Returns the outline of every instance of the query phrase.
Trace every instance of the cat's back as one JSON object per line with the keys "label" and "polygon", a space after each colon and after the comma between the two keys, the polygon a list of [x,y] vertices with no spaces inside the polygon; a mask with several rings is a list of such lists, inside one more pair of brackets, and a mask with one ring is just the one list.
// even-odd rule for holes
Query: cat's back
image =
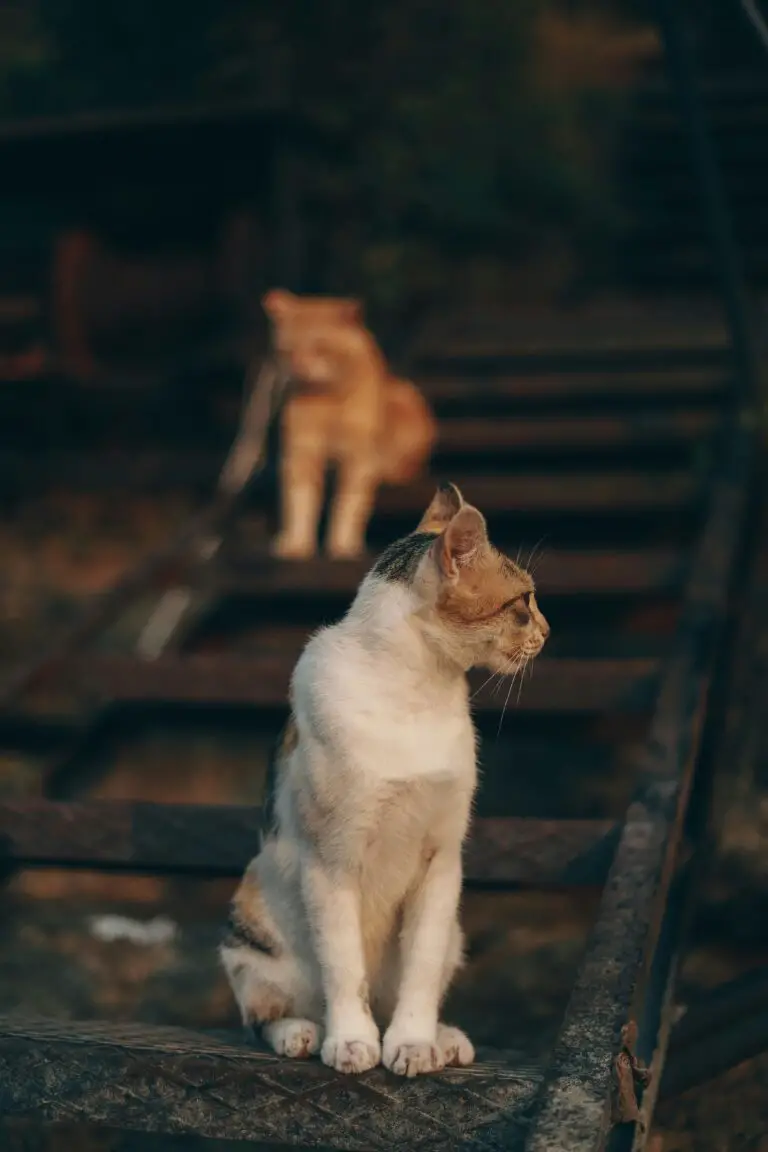
{"label": "cat's back", "polygon": [[411,380],[388,375],[384,395],[384,413],[381,444],[381,454],[384,478],[390,483],[404,484],[414,479],[424,468],[437,440],[437,425],[431,409],[424,396]]}

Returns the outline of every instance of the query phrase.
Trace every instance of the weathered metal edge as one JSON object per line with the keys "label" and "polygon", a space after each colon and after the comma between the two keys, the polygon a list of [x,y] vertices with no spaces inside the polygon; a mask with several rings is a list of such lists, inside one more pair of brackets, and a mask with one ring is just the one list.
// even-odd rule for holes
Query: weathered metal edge
{"label": "weathered metal edge", "polygon": [[[658,1094],[660,1104],[723,1073],[768,1049],[768,969],[759,966],[710,992],[690,1005],[672,1031]],[[700,859],[698,883],[704,883],[714,864],[713,854],[724,815],[737,784],[734,778],[743,762],[751,760],[755,724],[764,705],[761,679],[755,676],[754,646],[755,620],[760,613],[763,575],[755,554],[748,585],[740,588],[734,615],[740,616],[735,634],[729,634],[730,660],[718,670],[723,694],[717,698],[721,717],[712,751],[714,777],[703,818],[708,816]],[[749,524],[754,545],[765,530],[764,516]]]}
{"label": "weathered metal edge", "polygon": [[610,1095],[613,1061],[619,1049],[621,1031],[638,1000],[657,945],[660,923],[675,866],[694,771],[714,656],[724,616],[724,607],[746,503],[748,440],[743,428],[734,428],[729,435],[725,462],[714,484],[708,519],[696,550],[680,628],[677,656],[671,659],[664,674],[648,743],[643,778],[629,812],[606,884],[598,917],[569,1004],[525,1147],[528,1152],[594,1152],[603,1148],[610,1131]]}

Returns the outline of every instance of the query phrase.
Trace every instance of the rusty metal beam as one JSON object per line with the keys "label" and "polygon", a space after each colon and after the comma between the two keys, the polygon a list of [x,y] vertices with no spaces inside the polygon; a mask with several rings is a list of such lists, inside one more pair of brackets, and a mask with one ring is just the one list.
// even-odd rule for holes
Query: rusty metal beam
{"label": "rusty metal beam", "polygon": [[[630,806],[605,889],[593,935],[574,988],[525,1147],[527,1152],[546,1152],[567,1146],[570,1152],[596,1152],[604,1147],[612,1125],[610,1106],[613,1063],[619,1051],[621,1030],[641,1004],[658,941],[661,922],[678,859],[684,820],[692,785],[715,658],[726,617],[727,597],[746,504],[748,441],[744,432],[734,429],[724,449],[720,474],[713,488],[709,517],[694,556],[676,652],[664,671],[636,798]],[[641,1036],[644,1047],[654,1050],[656,1034]],[[656,1053],[663,1064],[663,1051]]]}
{"label": "rusty metal beam", "polygon": [[[437,457],[511,450],[546,450],[649,449],[703,440],[713,432],[719,416],[712,410],[650,411],[630,414],[598,415],[567,419],[516,415],[492,418],[445,418],[438,421]],[[220,471],[224,452],[181,445],[165,448],[132,450],[122,447],[107,452],[96,444],[77,452],[49,447],[45,450],[0,449],[0,475],[6,482],[20,484],[32,481],[37,486],[55,484],[81,490],[99,489],[141,491],[171,486],[199,488],[212,483]],[[104,414],[105,428],[110,417]]]}
{"label": "rusty metal beam", "polygon": [[[157,872],[189,872],[211,875],[239,875],[257,850],[262,813],[258,807],[231,805],[161,804],[131,801],[91,801],[59,802],[36,798],[0,802],[0,861],[11,866],[89,867]],[[467,848],[466,875],[470,883],[553,885],[573,884],[598,885],[604,880],[618,836],[618,825],[612,820],[546,820],[496,817],[475,819]]]}
{"label": "rusty metal beam", "polygon": [[582,885],[591,886],[602,884],[608,872],[619,837],[620,825],[612,820],[539,820],[527,818],[488,817],[474,819],[466,852],[465,877],[468,883],[510,883],[538,886]]}
{"label": "rusty metal beam", "polygon": [[249,99],[150,107],[133,110],[118,109],[53,116],[38,116],[6,121],[0,128],[0,142],[86,135],[91,133],[120,132],[155,127],[172,129],[180,125],[226,124],[235,121],[278,123],[284,131],[292,122],[289,112],[284,104]]}
{"label": "rusty metal beam", "polygon": [[171,577],[181,564],[186,549],[194,542],[220,531],[235,507],[236,499],[220,495],[188,520],[174,537],[129,571],[102,596],[91,602],[78,619],[69,625],[37,652],[14,668],[0,685],[0,709],[6,709],[17,700],[45,674],[64,661],[115,618],[143,590]]}
{"label": "rusty metal beam", "polygon": [[715,989],[690,1006],[672,1032],[668,1056],[660,1089],[660,1099],[668,1099],[712,1078],[746,1060],[768,1050],[768,970],[761,966]]}
{"label": "rusty metal beam", "polygon": [[[88,697],[123,702],[156,701],[246,705],[281,708],[286,705],[289,682],[297,654],[295,650],[280,652],[273,649],[252,656],[218,655],[163,655],[152,661],[115,655],[93,655],[70,661],[68,675],[77,677]],[[541,659],[513,706],[525,712],[643,712],[651,707],[660,664],[658,659]],[[480,712],[499,712],[505,704],[505,694],[482,682],[488,677],[472,672],[473,708]]]}
{"label": "rusty metal beam", "polygon": [[[542,596],[561,595],[631,595],[671,592],[681,587],[688,557],[683,549],[671,547],[574,551],[544,550],[536,556],[536,584]],[[235,545],[226,552],[226,565],[194,569],[187,576],[194,586],[222,595],[233,594],[284,598],[296,595],[352,595],[370,566],[372,560],[344,562],[330,560],[321,556],[302,562],[277,561],[264,552],[240,552]],[[526,562],[529,549],[522,548],[521,561]]]}
{"label": "rusty metal beam", "polygon": [[[475,504],[485,513],[516,514],[530,515],[538,512],[551,511],[563,514],[666,512],[686,509],[694,504],[699,493],[698,481],[690,472],[668,471],[659,473],[606,471],[593,474],[573,473],[546,475],[532,474],[513,477],[509,475],[452,475],[451,480],[459,486],[467,500]],[[434,494],[435,480],[425,476],[406,486],[381,489],[376,510],[382,515],[411,514],[417,519]]]}
{"label": "rusty metal beam", "polygon": [[[532,373],[523,366],[517,375],[503,369],[493,375],[470,367],[465,375],[451,365],[444,368],[442,374],[434,373],[419,380],[420,386],[433,403],[470,402],[478,393],[478,377],[482,378],[482,396],[484,401],[517,401],[562,400],[567,401],[606,397],[628,399],[683,397],[715,397],[727,392],[728,378],[722,365],[693,369],[650,370],[638,369],[600,372],[593,370]],[[467,376],[476,382],[468,385]]]}
{"label": "rusty metal beam", "polygon": [[717,302],[692,308],[685,300],[678,306],[666,302],[661,310],[641,313],[633,307],[610,314],[602,307],[586,307],[551,315],[524,310],[511,314],[507,308],[494,314],[463,311],[445,315],[439,325],[436,317],[423,330],[413,354],[419,366],[455,364],[470,375],[482,367],[506,365],[509,370],[546,366],[564,373],[596,368],[603,371],[685,369],[729,362],[728,334]]}
{"label": "rusty metal beam", "polygon": [[651,411],[630,414],[602,415],[566,418],[509,416],[502,418],[446,418],[439,422],[436,451],[450,453],[482,452],[531,448],[539,449],[651,448],[703,439],[712,433],[718,421],[718,414],[713,411],[684,410],[671,412]]}
{"label": "rusty metal beam", "polygon": [[768,1011],[762,1010],[739,1018],[713,1029],[696,1045],[670,1051],[660,1088],[660,1101],[670,1100],[690,1090],[717,1078],[742,1063],[765,1053],[768,1049]]}
{"label": "rusty metal beam", "polygon": [[32,450],[28,451],[0,450],[0,477],[4,483],[34,486],[35,490],[52,485],[78,491],[98,490],[140,492],[174,487],[200,489],[203,485],[210,486],[220,470],[223,453],[179,448],[151,451],[122,449],[107,452],[87,449],[82,451]]}

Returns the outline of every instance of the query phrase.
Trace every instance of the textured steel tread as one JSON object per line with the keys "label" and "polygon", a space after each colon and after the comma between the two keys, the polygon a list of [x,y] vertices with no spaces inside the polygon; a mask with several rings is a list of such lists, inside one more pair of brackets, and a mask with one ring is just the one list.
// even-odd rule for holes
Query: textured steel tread
{"label": "textured steel tread", "polygon": [[[280,1141],[306,1147],[324,1145],[339,1149],[486,1149],[517,1146],[542,1076],[537,1062],[514,1054],[483,1052],[475,1066],[411,1080],[397,1078],[380,1067],[360,1077],[342,1077],[315,1060],[290,1062],[256,1048],[181,1029],[57,1021],[0,1016],[0,1112],[10,1115],[33,1115],[49,1122],[75,1119],[138,1129],[194,1132],[202,1135]],[[498,1122],[501,1108],[506,1113],[502,1132]]]}

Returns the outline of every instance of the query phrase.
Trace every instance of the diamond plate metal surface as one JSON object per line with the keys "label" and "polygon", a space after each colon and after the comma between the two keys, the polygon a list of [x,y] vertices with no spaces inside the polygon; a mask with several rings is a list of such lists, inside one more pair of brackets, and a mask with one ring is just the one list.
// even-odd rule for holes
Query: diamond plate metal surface
{"label": "diamond plate metal surface", "polygon": [[525,1129],[525,1118],[540,1082],[539,1068],[510,1053],[485,1054],[473,1068],[449,1070],[437,1076],[403,1080],[380,1068],[362,1077],[344,1077],[316,1062],[286,1061],[244,1044],[177,1029],[64,1022],[0,1017],[0,1111],[8,1115],[33,1115],[45,1121],[76,1121],[155,1132],[194,1132],[203,1136],[284,1142],[303,1148],[322,1147],[349,1150],[517,1148]]}

